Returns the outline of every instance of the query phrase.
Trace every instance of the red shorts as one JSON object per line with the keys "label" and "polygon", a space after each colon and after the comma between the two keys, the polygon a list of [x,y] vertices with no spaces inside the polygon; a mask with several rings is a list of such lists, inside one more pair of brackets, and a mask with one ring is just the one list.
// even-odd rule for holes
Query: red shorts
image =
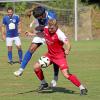
{"label": "red shorts", "polygon": [[56,59],[52,57],[51,58],[48,54],[44,55],[49,58],[51,62],[51,64],[54,63],[58,65],[58,66],[61,70],[66,69],[68,70],[68,64],[65,56],[64,58],[63,56],[59,58],[56,58]]}

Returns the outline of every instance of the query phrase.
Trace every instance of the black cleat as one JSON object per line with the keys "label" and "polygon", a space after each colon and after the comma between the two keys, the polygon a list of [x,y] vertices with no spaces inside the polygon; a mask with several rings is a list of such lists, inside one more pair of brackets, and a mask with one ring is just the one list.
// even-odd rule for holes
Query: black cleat
{"label": "black cleat", "polygon": [[15,63],[12,61],[7,62],[12,65]]}
{"label": "black cleat", "polygon": [[38,91],[40,91],[48,89],[48,83],[44,83],[46,84],[41,84],[38,89]]}
{"label": "black cleat", "polygon": [[87,89],[83,89],[80,91],[80,95],[87,95],[88,90]]}

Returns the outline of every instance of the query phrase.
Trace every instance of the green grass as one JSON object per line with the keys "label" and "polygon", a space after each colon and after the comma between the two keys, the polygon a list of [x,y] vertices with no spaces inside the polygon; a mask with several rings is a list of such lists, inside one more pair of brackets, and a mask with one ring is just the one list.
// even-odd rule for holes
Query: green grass
{"label": "green grass", "polygon": [[[100,73],[100,40],[91,40],[89,41],[79,41],[77,42],[71,41],[72,47],[72,49],[68,58],[70,68],[70,72],[76,74],[81,81],[88,89],[88,95],[84,96],[80,96],[79,91],[79,89],[72,84],[67,80],[65,79],[61,73],[59,73],[59,80],[57,86],[57,87],[54,91],[50,90],[45,91],[41,93],[39,93],[35,91],[39,85],[40,83],[35,74],[34,72],[33,74],[33,65],[38,58],[48,50],[45,47],[45,45],[41,47],[36,51],[28,65],[22,76],[18,78],[13,75],[13,72],[17,70],[18,69],[20,65],[19,64],[9,65],[7,62],[7,50],[5,44],[5,42],[1,41],[0,42],[0,100],[99,100],[100,98],[100,77],[99,79]],[[46,80],[50,83],[51,79],[52,81],[53,74],[53,70],[51,65],[49,68],[45,69],[43,69]],[[30,44],[30,40],[28,40],[22,39],[22,43],[24,54]],[[14,60],[18,60],[17,51],[14,45],[13,52],[13,56]]]}

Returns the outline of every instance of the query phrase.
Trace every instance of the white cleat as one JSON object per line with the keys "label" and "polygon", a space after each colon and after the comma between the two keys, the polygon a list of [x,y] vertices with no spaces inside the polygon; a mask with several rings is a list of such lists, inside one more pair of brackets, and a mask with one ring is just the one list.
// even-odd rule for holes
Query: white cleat
{"label": "white cleat", "polygon": [[19,71],[15,71],[14,74],[17,78],[18,77],[22,75],[23,71],[17,70]]}
{"label": "white cleat", "polygon": [[57,83],[55,80],[52,80],[50,86],[52,87],[56,87]]}

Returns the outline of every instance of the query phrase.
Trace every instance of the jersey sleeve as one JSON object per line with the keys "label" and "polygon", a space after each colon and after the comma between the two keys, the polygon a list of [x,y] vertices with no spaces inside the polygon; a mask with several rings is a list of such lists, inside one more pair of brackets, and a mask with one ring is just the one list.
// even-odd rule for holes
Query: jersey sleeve
{"label": "jersey sleeve", "polygon": [[50,10],[49,9],[48,14],[49,19],[57,19],[57,16],[55,12],[56,11]]}
{"label": "jersey sleeve", "polygon": [[64,43],[64,42],[68,40],[68,37],[59,29],[58,28],[57,33],[58,39]]}
{"label": "jersey sleeve", "polygon": [[19,15],[14,14],[14,19],[16,20],[16,24],[20,22],[20,18]]}
{"label": "jersey sleeve", "polygon": [[17,15],[16,14],[17,19],[17,23],[21,22],[20,21],[20,17]]}

